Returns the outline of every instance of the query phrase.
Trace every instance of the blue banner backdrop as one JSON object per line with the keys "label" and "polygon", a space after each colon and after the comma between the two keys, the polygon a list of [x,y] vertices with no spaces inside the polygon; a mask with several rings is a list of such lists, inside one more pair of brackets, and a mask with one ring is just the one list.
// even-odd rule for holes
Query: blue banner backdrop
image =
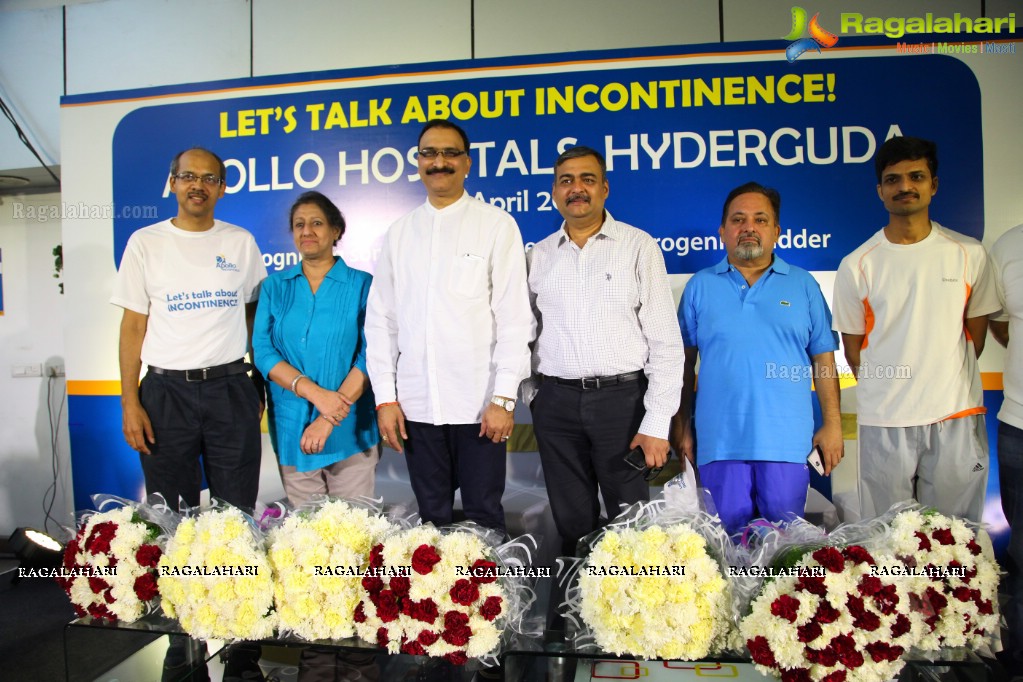
{"label": "blue banner backdrop", "polygon": [[[936,55],[913,58],[913,78],[906,77],[904,56],[818,60],[788,64],[783,60],[743,63],[607,68],[589,71],[348,87],[139,108],[123,118],[113,139],[113,192],[117,207],[159,203],[161,219],[176,215],[174,198],[166,195],[167,163],[176,152],[193,145],[209,146],[227,161],[227,198],[218,207],[218,217],[252,230],[272,271],[297,261],[287,227],[287,209],[301,190],[318,189],[334,199],[351,225],[341,251],[351,265],[371,271],[380,237],[392,221],[424,200],[415,163],[416,136],[424,120],[433,117],[451,118],[465,126],[472,142],[473,165],[468,190],[516,216],[527,245],[557,229],[560,219],[550,200],[553,161],[564,147],[585,143],[606,153],[611,193],[608,206],[618,218],[644,228],[660,241],[669,273],[692,273],[723,258],[717,236],[722,201],[729,189],[752,179],[777,188],[783,196],[781,249],[786,259],[810,270],[835,270],[841,258],[883,225],[886,216],[876,194],[872,158],[877,146],[893,134],[915,135],[941,141],[941,187],[932,212],[943,224],[980,239],[983,233],[981,103],[978,81],[966,65],[952,58]],[[129,234],[154,220],[119,217],[114,220],[115,259],[119,261]],[[948,92],[957,92],[956,102],[930,107]]]}

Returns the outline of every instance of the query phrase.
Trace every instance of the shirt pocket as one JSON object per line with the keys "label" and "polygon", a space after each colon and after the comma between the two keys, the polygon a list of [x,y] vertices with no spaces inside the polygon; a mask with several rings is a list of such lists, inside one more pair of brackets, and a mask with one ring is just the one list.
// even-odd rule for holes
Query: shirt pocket
{"label": "shirt pocket", "polygon": [[470,298],[477,298],[483,296],[487,291],[487,260],[482,256],[471,253],[461,253],[454,261],[449,277],[449,286],[452,292],[458,295]]}
{"label": "shirt pocket", "polygon": [[619,312],[625,310],[639,308],[639,290],[635,271],[620,268],[599,271],[595,277],[597,290],[602,292],[601,299],[609,310]]}

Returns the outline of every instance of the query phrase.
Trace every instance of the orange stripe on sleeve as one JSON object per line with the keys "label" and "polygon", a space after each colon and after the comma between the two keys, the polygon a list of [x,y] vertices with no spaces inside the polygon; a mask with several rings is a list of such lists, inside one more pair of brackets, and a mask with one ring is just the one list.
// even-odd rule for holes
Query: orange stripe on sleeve
{"label": "orange stripe on sleeve", "polygon": [[870,334],[875,324],[875,317],[868,298],[863,299],[865,322],[864,338],[862,342],[861,349],[867,348]]}

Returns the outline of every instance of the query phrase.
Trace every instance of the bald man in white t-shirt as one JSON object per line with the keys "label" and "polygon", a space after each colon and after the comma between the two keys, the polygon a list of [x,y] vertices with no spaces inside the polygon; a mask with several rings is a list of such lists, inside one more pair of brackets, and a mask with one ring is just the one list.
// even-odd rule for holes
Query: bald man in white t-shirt
{"label": "bald man in white t-shirt", "polygon": [[[262,398],[247,374],[252,366],[242,360],[249,346],[250,326],[258,293],[266,271],[259,248],[248,230],[214,219],[214,208],[225,192],[224,163],[214,152],[194,147],[173,157],[168,185],[177,198],[178,212],[174,218],[137,230],[130,238],[121,261],[110,303],[123,308],[119,344],[123,432],[128,445],[139,453],[148,494],[161,494],[173,508],[199,506],[202,473],[206,477],[212,496],[251,512],[257,500],[261,454],[260,418]],[[143,364],[149,368],[139,384]]]}

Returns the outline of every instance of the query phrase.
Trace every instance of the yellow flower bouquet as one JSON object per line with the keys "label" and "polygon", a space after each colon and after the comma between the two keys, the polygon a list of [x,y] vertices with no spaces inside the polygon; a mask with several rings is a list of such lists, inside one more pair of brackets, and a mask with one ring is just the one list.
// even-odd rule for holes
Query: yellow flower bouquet
{"label": "yellow flower bouquet", "polygon": [[354,611],[362,595],[362,579],[369,562],[370,550],[387,534],[397,529],[376,510],[369,510],[341,500],[327,500],[317,507],[291,514],[268,534],[269,560],[274,572],[274,594],[280,629],[306,640],[329,639],[344,639],[355,635]]}
{"label": "yellow flower bouquet", "polygon": [[659,517],[664,505],[654,501],[630,508],[612,525],[602,530],[592,543],[589,555],[578,567],[578,582],[568,595],[569,604],[577,610],[583,624],[575,643],[584,646],[590,639],[602,650],[619,655],[625,654],[656,659],[697,660],[728,648],[728,639],[734,627],[734,610],[729,580],[724,577],[720,563],[712,554],[724,551],[727,541],[719,527],[704,513],[689,514],[688,521]]}
{"label": "yellow flower bouquet", "polygon": [[159,563],[159,577],[163,609],[168,616],[177,618],[183,630],[198,639],[215,639],[237,640],[266,638],[272,636],[276,622],[273,600],[273,581],[261,534],[252,519],[234,507],[218,506],[179,523]]}

